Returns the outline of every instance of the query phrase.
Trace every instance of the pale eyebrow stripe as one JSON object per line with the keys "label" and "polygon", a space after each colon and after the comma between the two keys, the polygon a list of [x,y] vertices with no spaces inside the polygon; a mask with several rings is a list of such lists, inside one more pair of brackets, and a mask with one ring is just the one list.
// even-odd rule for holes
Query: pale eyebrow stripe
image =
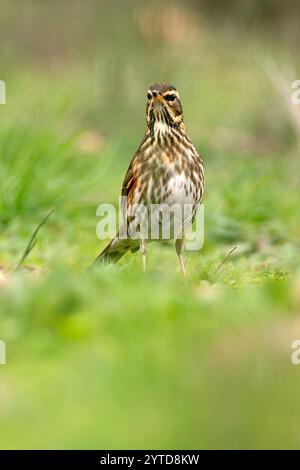
{"label": "pale eyebrow stripe", "polygon": [[[178,99],[179,97],[180,99],[179,94],[177,90],[167,90],[166,92],[162,93],[162,96],[174,95],[178,97]],[[149,94],[153,95],[153,91],[159,92],[156,90],[150,90],[150,88],[147,92],[147,96]]]}

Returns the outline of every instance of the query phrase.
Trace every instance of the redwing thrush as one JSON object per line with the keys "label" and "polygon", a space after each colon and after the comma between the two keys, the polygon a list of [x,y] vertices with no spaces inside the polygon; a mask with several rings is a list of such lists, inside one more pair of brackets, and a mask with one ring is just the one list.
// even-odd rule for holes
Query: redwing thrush
{"label": "redwing thrush", "polygon": [[[179,226],[175,227],[174,216],[169,225],[173,231],[167,239],[177,239],[175,244],[182,272],[186,274],[182,255],[183,251],[184,233],[192,223],[203,194],[204,186],[204,177],[203,164],[194,146],[186,134],[179,94],[175,87],[164,83],[156,83],[148,89],[146,113],[147,129],[144,137],[128,168],[122,187],[123,226],[115,237],[97,257],[95,263],[102,261],[115,264],[128,250],[135,252],[140,248],[142,255],[144,271],[146,266],[147,240],[153,240],[149,229],[141,230],[146,221],[158,220],[159,226],[159,236],[154,238],[163,239],[161,234],[167,219],[162,216],[161,209],[175,206],[182,208],[186,206],[190,208],[180,220]],[[158,208],[159,217],[150,217],[148,212],[141,217],[142,210],[133,209],[142,206],[148,209],[152,206]],[[133,224],[136,230],[137,236],[132,236],[132,230]]]}

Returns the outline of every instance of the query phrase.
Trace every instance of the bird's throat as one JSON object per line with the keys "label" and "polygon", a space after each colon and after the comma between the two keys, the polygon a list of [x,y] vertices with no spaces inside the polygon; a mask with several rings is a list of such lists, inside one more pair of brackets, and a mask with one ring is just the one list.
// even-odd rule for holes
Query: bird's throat
{"label": "bird's throat", "polygon": [[154,122],[153,130],[154,136],[164,136],[171,133],[171,126],[167,123],[162,121],[156,120]]}

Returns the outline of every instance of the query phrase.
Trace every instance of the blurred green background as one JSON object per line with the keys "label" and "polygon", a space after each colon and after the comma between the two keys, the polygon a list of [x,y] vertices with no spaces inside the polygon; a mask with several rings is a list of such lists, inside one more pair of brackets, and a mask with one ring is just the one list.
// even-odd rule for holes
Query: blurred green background
{"label": "blurred green background", "polygon": [[[7,83],[7,104],[0,107],[0,339],[7,343],[7,365],[0,365],[0,448],[299,448],[299,417],[300,366],[291,365],[291,342],[300,336],[300,211],[299,200],[300,176],[299,142],[300,132],[300,107],[291,103],[291,81],[300,79],[299,38],[300,7],[297,1],[132,1],[2,0],[0,8],[0,79]],[[117,202],[125,170],[145,131],[145,105],[148,86],[157,81],[169,81],[180,90],[188,133],[204,159],[206,172],[205,219],[205,245],[202,251],[185,253],[188,277],[181,278],[173,245],[152,244],[149,248],[149,271],[142,276],[140,254],[125,256],[117,266],[86,273],[86,268],[106,242],[96,239],[96,207],[103,202]],[[36,226],[52,206],[55,211],[39,234],[39,241],[18,273],[11,274]],[[235,251],[219,266],[233,247]]]}

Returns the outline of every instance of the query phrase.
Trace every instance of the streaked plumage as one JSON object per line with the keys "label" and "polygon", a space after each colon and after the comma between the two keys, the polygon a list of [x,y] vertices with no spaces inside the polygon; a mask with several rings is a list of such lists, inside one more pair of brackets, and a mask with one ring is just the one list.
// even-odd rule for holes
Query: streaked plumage
{"label": "streaked plumage", "polygon": [[[191,225],[202,197],[204,189],[204,179],[203,164],[194,146],[186,134],[179,94],[175,87],[164,83],[157,83],[149,88],[147,95],[147,103],[146,114],[147,128],[145,136],[133,158],[130,164],[122,186],[122,196],[126,197],[125,207],[123,207],[124,221],[127,232],[134,221],[131,212],[135,204],[143,204],[148,207],[152,204],[168,205],[177,204],[192,204],[191,212],[185,221],[183,232]],[[118,235],[113,239],[97,258],[96,261],[115,262],[129,250],[134,252],[140,248],[143,256],[143,262],[145,267],[146,243],[147,237],[139,237],[139,239],[120,239]],[[185,272],[182,256],[183,236],[176,243],[176,250],[179,256],[182,271]]]}

